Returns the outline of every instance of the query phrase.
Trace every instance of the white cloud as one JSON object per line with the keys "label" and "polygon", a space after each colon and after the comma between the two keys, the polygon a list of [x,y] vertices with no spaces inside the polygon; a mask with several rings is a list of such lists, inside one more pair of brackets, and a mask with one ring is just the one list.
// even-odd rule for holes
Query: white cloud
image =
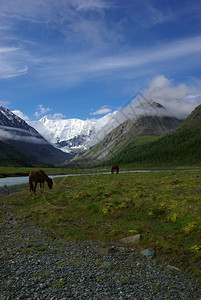
{"label": "white cloud", "polygon": [[21,76],[27,74],[29,68],[28,67],[25,62],[22,54],[22,50],[20,48],[10,47],[0,47],[0,79],[6,79]]}
{"label": "white cloud", "polygon": [[[186,39],[155,46],[128,52],[124,52],[122,55],[104,56],[96,52],[85,52],[69,54],[62,54],[57,57],[52,56],[41,58],[41,64],[39,64],[36,59],[37,78],[49,85],[54,86],[64,85],[69,87],[89,79],[90,78],[94,78],[92,79],[103,77],[112,80],[126,78],[129,73],[130,78],[138,78],[139,76],[152,74],[153,72],[158,73],[161,68],[165,71],[170,70],[174,72],[180,71],[186,68],[197,68],[199,63],[195,58],[201,52],[201,36]],[[35,60],[30,57],[30,60],[34,61]]]}
{"label": "white cloud", "polygon": [[[193,55],[193,53],[200,53],[201,49],[201,36],[198,37],[175,41],[167,44],[159,45],[157,47],[142,49],[137,50],[123,55],[117,56],[106,57],[102,59],[98,60],[90,66],[89,64],[89,70],[97,71],[110,70],[139,67],[146,65],[150,63],[159,63],[163,61],[173,60],[185,57],[183,56]],[[183,63],[185,64],[185,60]]]}
{"label": "white cloud", "polygon": [[14,52],[18,50],[18,48],[10,47],[1,47],[0,50],[0,54],[3,53],[5,53]]}
{"label": "white cloud", "polygon": [[55,113],[53,116],[53,117],[58,118],[66,118],[66,116],[61,113]]}
{"label": "white cloud", "polygon": [[[61,85],[70,86],[91,78],[104,75],[104,79],[108,74],[111,78],[121,78],[127,75],[128,71],[133,72],[133,78],[138,77],[140,72],[144,70],[156,68],[166,62],[166,68],[170,67],[168,63],[177,59],[181,62],[184,69],[189,63],[189,59],[184,59],[184,57],[192,56],[201,51],[201,36],[182,40],[175,40],[171,43],[159,44],[156,46],[136,49],[135,45],[131,48],[128,40],[126,43],[125,25],[119,25],[124,20],[114,21],[113,19],[109,20],[105,15],[104,10],[115,7],[125,9],[125,14],[128,10],[129,4],[120,4],[121,1],[91,0],[52,1],[42,0],[33,1],[15,0],[1,0],[0,25],[11,29],[4,33],[4,47],[0,48],[0,78],[11,78],[17,76],[25,75],[29,72],[34,82],[39,80],[48,84],[57,86]],[[62,44],[61,49],[59,41],[57,47],[49,46],[39,39],[35,38],[35,33],[32,39],[32,32],[26,31],[31,35],[26,37],[21,35],[22,30],[21,25],[22,20],[31,23],[30,28],[35,29],[32,23],[40,23],[43,27],[44,32],[54,29],[59,32],[58,37],[61,38]],[[142,1],[136,0],[134,5],[138,8],[131,14],[139,14],[141,19],[145,20],[149,19],[152,24],[164,23],[166,15],[154,6],[152,2],[146,0]],[[89,11],[95,9],[101,11],[100,15]],[[27,45],[30,41],[39,45],[39,47]],[[8,40],[12,41],[11,45],[19,45],[16,47],[8,47]],[[174,65],[175,71],[178,65]],[[113,72],[113,76],[110,76],[110,72]],[[133,51],[128,51],[127,49],[133,49]],[[121,72],[116,72],[116,70],[121,70]],[[44,50],[47,46],[48,51]],[[122,48],[122,44],[126,45]]]}
{"label": "white cloud", "polygon": [[78,10],[86,10],[103,9],[109,8],[111,7],[111,3],[110,5],[109,1],[97,0],[75,0],[77,1],[73,1],[73,3]]}
{"label": "white cloud", "polygon": [[94,112],[89,113],[92,115],[101,115],[106,114],[112,111],[111,108],[107,107],[108,106],[104,106],[102,107],[98,110]]}
{"label": "white cloud", "polygon": [[[141,116],[153,116],[157,115],[170,116],[176,117],[183,120],[193,111],[195,107],[201,104],[201,86],[191,86],[184,84],[180,84],[176,85],[173,81],[167,78],[163,75],[159,75],[151,81],[147,89],[142,92],[144,93],[137,93],[130,101],[117,111],[115,111],[97,120],[97,128],[101,127],[101,129],[96,139],[100,138],[100,139],[112,129],[119,125],[128,119],[132,119]],[[153,105],[153,102],[157,102],[163,106],[162,108]]]}
{"label": "white cloud", "polygon": [[188,95],[186,98],[190,100],[201,99],[201,94],[195,95],[197,94],[193,95]]}
{"label": "white cloud", "polygon": [[170,115],[173,115],[179,118],[185,118],[193,111],[195,107],[201,104],[201,86],[189,86],[186,84],[181,84],[175,85],[173,81],[168,79],[164,75],[160,75],[153,79],[148,88],[144,91],[143,96],[150,101],[158,102],[164,106],[168,111]]}
{"label": "white cloud", "polygon": [[13,127],[0,126],[0,139],[3,141],[10,140],[23,141],[28,143],[45,144],[47,143],[46,140],[42,139],[40,135],[38,135],[38,133],[29,132],[29,131]]}
{"label": "white cloud", "polygon": [[51,108],[47,107],[46,109],[43,105],[38,105],[37,108],[37,110],[34,114],[35,117],[37,118],[49,112],[50,110],[51,112]]}
{"label": "white cloud", "polygon": [[11,103],[9,101],[0,100],[0,106],[6,107]]}
{"label": "white cloud", "polygon": [[19,110],[13,110],[12,112],[19,117],[24,120],[27,121],[29,120],[29,117]]}
{"label": "white cloud", "polygon": [[[48,0],[27,1],[21,0],[18,1],[12,0],[7,1],[1,0],[0,21],[0,29],[3,25],[4,31],[1,36],[0,53],[0,78],[11,78],[27,74],[30,70],[32,75],[35,71],[40,73],[40,69],[45,69],[48,77],[49,65],[45,62],[53,60],[53,69],[57,70],[61,67],[64,73],[68,67],[68,57],[71,57],[71,51],[77,53],[77,57],[82,56],[83,50],[79,50],[86,47],[91,49],[96,46],[103,47],[108,43],[114,44],[116,32],[112,27],[108,27],[105,21],[101,16],[97,17],[93,16],[88,17],[85,13],[81,13],[74,8],[81,10],[101,9],[108,8],[112,5],[105,1],[100,0],[74,1],[65,1],[61,0],[49,2]],[[68,51],[69,55],[65,56],[63,50],[58,46],[56,54],[54,51],[56,49],[50,45],[40,41],[41,34],[32,36],[32,30],[38,31],[38,27],[34,28],[36,22],[40,24],[37,26],[43,26],[40,32],[50,32],[55,29],[58,33],[59,38],[66,49],[72,49]],[[24,30],[21,26],[25,25],[21,22],[26,22],[31,25],[27,27],[27,37],[23,34]],[[43,54],[47,46],[50,57]],[[79,63],[74,63],[74,69],[79,67]],[[17,45],[17,47],[11,47],[8,45]],[[63,53],[59,53],[60,48]],[[31,42],[33,47],[31,49]]]}

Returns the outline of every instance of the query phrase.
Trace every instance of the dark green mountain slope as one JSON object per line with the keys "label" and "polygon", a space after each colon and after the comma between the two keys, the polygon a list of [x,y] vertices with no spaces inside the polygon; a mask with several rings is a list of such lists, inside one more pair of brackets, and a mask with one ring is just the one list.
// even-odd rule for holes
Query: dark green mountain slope
{"label": "dark green mountain slope", "polygon": [[130,142],[125,148],[112,158],[109,162],[115,161],[117,163],[135,163],[146,164],[153,163],[159,165],[164,163],[173,164],[181,164],[185,165],[192,164],[197,164],[201,163],[201,104],[190,114],[188,118],[179,125],[176,129],[155,141],[144,143],[146,144],[140,144],[135,141]]}
{"label": "dark green mountain slope", "polygon": [[145,145],[149,142],[157,139],[176,127],[181,121],[173,117],[157,116],[141,116],[136,119],[128,120],[121,124],[116,128],[109,133],[103,140],[94,146],[89,150],[83,154],[76,157],[67,165],[73,167],[92,167],[103,163],[112,162],[124,162],[124,160],[130,162],[130,157],[132,157],[132,152],[139,148],[142,144]]}
{"label": "dark green mountain slope", "polygon": [[32,164],[32,162],[28,156],[27,158],[25,154],[18,151],[15,148],[8,144],[1,141],[0,142],[0,166],[31,166]]}

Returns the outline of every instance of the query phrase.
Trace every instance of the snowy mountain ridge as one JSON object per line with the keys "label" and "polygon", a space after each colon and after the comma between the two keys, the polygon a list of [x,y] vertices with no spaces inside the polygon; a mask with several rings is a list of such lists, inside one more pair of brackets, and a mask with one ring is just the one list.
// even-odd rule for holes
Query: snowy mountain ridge
{"label": "snowy mountain ridge", "polygon": [[37,134],[36,130],[28,125],[25,121],[16,115],[6,108],[5,108],[2,106],[0,106],[0,126],[7,126],[11,128],[16,128],[29,131],[30,132]]}
{"label": "snowy mountain ridge", "polygon": [[29,121],[28,124],[37,130],[42,136],[56,147],[67,153],[76,153],[84,151],[88,149],[99,142],[112,130],[128,119],[135,119],[143,115],[158,115],[169,114],[168,110],[165,109],[165,107],[157,103],[152,101],[148,102],[140,102],[140,105],[133,104],[135,105],[130,104],[127,106],[117,111],[114,111],[98,119],[88,119],[84,120],[78,119],[62,119],[59,117],[55,117],[51,115],[47,115],[43,117],[37,121]]}
{"label": "snowy mountain ridge", "polygon": [[56,148],[51,144],[38,132],[34,128],[29,125],[22,119],[6,108],[0,106],[0,141],[1,145],[0,154],[1,159],[21,160],[25,163],[33,164],[31,163],[41,163],[54,165],[59,163],[63,163],[67,161],[72,158],[72,154],[68,154],[63,152]]}
{"label": "snowy mountain ridge", "polygon": [[[58,148],[66,152],[70,152],[73,151],[78,152],[86,149],[90,146],[97,142],[97,138],[100,139],[106,135],[113,127],[114,120],[115,112],[109,114],[99,119],[91,119],[83,120],[74,118],[72,119],[63,119],[49,115],[44,116],[40,120],[36,121],[29,121],[28,124],[34,128],[47,140]],[[101,132],[104,128],[104,130],[101,134]],[[96,137],[98,133],[99,137]]]}
{"label": "snowy mountain ridge", "polygon": [[75,119],[64,119],[56,118],[50,115],[47,115],[37,121],[32,121],[28,122],[31,126],[38,130],[44,137],[52,143],[56,143],[71,139],[76,136],[81,134],[85,135],[89,135],[91,130],[94,126],[94,122],[89,120],[83,121],[85,120]]}

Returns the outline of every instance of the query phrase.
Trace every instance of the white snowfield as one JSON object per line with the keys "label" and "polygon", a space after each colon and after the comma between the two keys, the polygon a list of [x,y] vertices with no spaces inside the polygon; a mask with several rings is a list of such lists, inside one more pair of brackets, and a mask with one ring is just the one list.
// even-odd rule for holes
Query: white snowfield
{"label": "white snowfield", "polygon": [[131,104],[117,111],[109,113],[103,117],[98,119],[88,119],[84,120],[78,119],[64,119],[50,115],[44,116],[40,120],[34,121],[28,121],[28,124],[38,131],[47,141],[51,143],[56,147],[66,152],[76,151],[79,152],[85,150],[99,142],[102,139],[112,130],[125,121],[130,118],[136,118],[143,115],[170,115],[167,109],[161,105],[155,102],[145,103],[138,102],[133,105]]}
{"label": "white snowfield", "polygon": [[59,149],[69,152],[73,148],[74,151],[76,148],[83,149],[83,150],[95,144],[107,134],[111,130],[116,127],[120,123],[115,121],[115,116],[117,113],[116,111],[108,114],[100,119],[89,119],[85,120],[77,119],[63,119],[49,115],[45,116],[37,121],[29,121],[28,124],[34,128],[47,140],[51,143],[55,144],[63,142],[68,141],[75,138],[81,138],[85,141],[81,144],[83,145],[78,145],[73,147],[67,147],[65,146]]}

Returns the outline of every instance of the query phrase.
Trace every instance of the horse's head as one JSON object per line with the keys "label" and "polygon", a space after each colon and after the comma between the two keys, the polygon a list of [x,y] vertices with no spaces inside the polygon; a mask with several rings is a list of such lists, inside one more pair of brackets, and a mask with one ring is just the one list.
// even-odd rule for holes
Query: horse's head
{"label": "horse's head", "polygon": [[49,179],[48,177],[47,182],[49,189],[52,189],[53,183],[53,181],[50,177]]}

